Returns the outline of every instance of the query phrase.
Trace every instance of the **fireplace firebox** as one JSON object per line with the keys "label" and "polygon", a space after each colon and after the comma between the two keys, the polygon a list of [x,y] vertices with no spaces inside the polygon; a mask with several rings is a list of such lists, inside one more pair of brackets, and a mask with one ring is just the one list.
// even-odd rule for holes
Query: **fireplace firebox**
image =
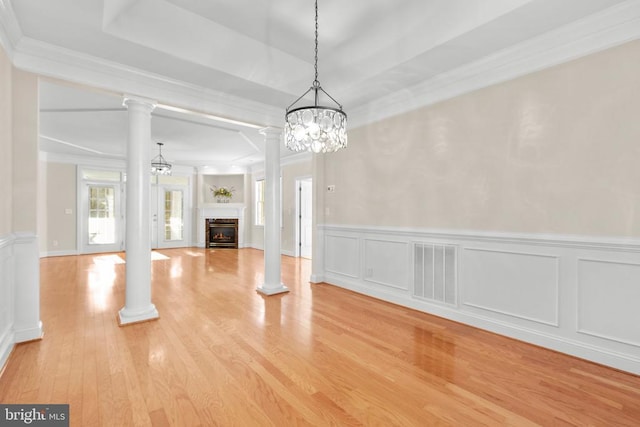
{"label": "fireplace firebox", "polygon": [[209,218],[205,220],[207,248],[238,248],[238,219],[222,218]]}

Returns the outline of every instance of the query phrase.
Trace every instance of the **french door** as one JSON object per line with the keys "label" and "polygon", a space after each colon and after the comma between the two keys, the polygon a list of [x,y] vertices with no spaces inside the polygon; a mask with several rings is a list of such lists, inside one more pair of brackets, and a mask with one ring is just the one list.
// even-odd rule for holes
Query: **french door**
{"label": "french door", "polygon": [[167,185],[158,184],[152,186],[150,208],[151,206],[152,236],[152,248],[165,248],[184,247],[190,245],[188,240],[190,220],[187,214],[189,205],[188,195],[186,186]]}
{"label": "french door", "polygon": [[114,252],[123,250],[123,212],[121,204],[122,196],[120,183],[91,183],[85,182],[83,186],[82,202],[84,225],[81,230],[81,238],[83,253]]}

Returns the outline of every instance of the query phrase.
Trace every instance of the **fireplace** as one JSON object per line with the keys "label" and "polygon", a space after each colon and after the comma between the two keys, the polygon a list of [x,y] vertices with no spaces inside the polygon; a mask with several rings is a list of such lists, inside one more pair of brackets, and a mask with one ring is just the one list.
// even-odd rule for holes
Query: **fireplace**
{"label": "fireplace", "polygon": [[211,248],[238,248],[238,219],[222,218],[207,218],[205,221],[206,247]]}

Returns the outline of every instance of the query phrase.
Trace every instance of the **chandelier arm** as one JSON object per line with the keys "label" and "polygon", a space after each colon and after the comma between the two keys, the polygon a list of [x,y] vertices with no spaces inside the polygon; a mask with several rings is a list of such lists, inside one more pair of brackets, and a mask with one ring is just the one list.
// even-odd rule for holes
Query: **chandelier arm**
{"label": "chandelier arm", "polygon": [[[324,93],[328,97],[337,105],[338,105],[339,109],[342,110],[342,105],[338,102],[321,87],[317,88]],[[317,103],[316,104],[317,106]]]}
{"label": "chandelier arm", "polygon": [[314,90],[314,87],[310,87],[309,89],[298,98],[290,105],[286,108],[286,113],[288,113],[288,112],[291,108],[292,107],[312,90]]}

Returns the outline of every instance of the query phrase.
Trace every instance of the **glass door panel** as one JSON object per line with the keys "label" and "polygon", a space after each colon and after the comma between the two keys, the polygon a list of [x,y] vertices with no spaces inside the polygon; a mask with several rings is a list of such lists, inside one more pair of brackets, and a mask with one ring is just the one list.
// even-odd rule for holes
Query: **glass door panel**
{"label": "glass door panel", "polygon": [[165,227],[164,238],[165,242],[178,241],[184,241],[184,199],[182,190],[164,190],[164,197],[165,201],[164,206],[164,217]]}
{"label": "glass door panel", "polygon": [[84,214],[84,218],[86,226],[83,238],[84,253],[108,252],[117,251],[122,250],[122,241],[120,233],[120,189],[119,184],[86,184],[84,197],[85,203]]}

